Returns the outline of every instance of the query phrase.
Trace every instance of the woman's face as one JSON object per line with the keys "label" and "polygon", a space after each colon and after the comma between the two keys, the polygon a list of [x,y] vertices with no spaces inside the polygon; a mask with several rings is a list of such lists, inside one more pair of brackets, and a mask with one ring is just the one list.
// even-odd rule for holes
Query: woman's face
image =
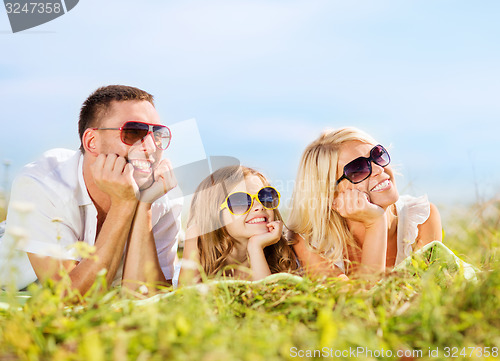
{"label": "woman's face", "polygon": [[[376,164],[372,160],[371,164],[372,172],[368,178],[356,184],[351,183],[349,180],[345,179],[338,184],[338,192],[342,192],[348,189],[356,189],[367,194],[370,202],[374,204],[378,205],[384,209],[393,204],[398,200],[399,196],[394,179],[394,175],[391,166],[382,167]],[[374,145],[365,143],[358,141],[350,141],[343,144],[340,149],[337,170],[337,179],[343,175],[344,170],[344,166],[353,160],[359,157],[370,157],[370,152]]]}
{"label": "woman's face", "polygon": [[[261,203],[255,198],[249,212],[243,215],[234,215],[230,213],[226,206],[221,212],[222,222],[226,227],[227,233],[239,242],[248,242],[249,238],[255,235],[268,232],[267,223],[274,221],[274,211],[263,207]],[[231,193],[240,191],[249,193],[250,194],[257,194],[258,192],[264,185],[262,181],[259,177],[253,175],[249,175],[242,181],[229,191]]]}

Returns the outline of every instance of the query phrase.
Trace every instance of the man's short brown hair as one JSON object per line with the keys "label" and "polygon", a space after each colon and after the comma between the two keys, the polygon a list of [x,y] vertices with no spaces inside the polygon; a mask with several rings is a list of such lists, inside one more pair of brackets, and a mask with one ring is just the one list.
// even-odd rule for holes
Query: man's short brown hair
{"label": "man's short brown hair", "polygon": [[[108,86],[100,87],[89,96],[82,105],[78,125],[80,139],[82,142],[83,135],[86,129],[93,127],[97,127],[100,119],[105,115],[110,106],[113,101],[130,101],[134,100],[139,101],[149,101],[154,107],[154,100],[152,95],[140,89],[134,87],[121,85],[110,85]],[[83,153],[84,151],[83,144],[81,144],[80,149]]]}

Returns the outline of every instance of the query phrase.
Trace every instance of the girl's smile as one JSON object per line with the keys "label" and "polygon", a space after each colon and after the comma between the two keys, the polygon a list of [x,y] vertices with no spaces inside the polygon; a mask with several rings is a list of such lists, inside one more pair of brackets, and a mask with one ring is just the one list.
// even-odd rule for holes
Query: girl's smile
{"label": "girl's smile", "polygon": [[248,224],[258,224],[263,223],[268,224],[267,217],[257,216],[245,222]]}

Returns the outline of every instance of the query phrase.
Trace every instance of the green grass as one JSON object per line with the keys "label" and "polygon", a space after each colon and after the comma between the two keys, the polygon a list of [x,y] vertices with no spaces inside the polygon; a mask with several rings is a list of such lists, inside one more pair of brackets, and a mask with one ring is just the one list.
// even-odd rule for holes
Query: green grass
{"label": "green grass", "polygon": [[379,283],[357,280],[320,283],[305,279],[299,282],[295,278],[269,283],[214,283],[193,288],[186,288],[145,301],[132,301],[117,290],[101,292],[99,281],[85,300],[76,305],[64,300],[59,287],[30,288],[31,298],[17,299],[6,293],[2,297],[8,308],[0,309],[0,360],[287,360],[312,357],[314,350],[326,352],[328,356],[344,352],[345,359],[381,359],[380,352],[421,352],[422,359],[448,359],[454,355],[459,359],[487,359],[469,353],[500,346],[500,274],[498,221],[500,217],[498,203],[494,202],[480,212],[475,207],[463,218],[455,218],[453,224],[447,225],[445,244],[481,269],[477,281],[467,281],[461,274],[461,270],[439,261],[429,263],[417,257],[406,270],[391,273]]}

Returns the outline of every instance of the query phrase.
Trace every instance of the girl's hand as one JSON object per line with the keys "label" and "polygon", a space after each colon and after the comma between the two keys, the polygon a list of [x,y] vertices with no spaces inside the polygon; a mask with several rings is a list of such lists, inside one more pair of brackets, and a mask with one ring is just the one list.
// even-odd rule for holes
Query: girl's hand
{"label": "girl's hand", "polygon": [[267,232],[250,237],[247,246],[247,250],[252,272],[252,280],[259,280],[271,274],[270,269],[264,254],[264,248],[278,242],[282,235],[283,223],[279,221],[273,221],[266,225],[268,230]]}
{"label": "girl's hand", "polygon": [[164,195],[176,186],[177,182],[170,161],[164,158],[158,165],[154,171],[154,182],[151,186],[146,189],[141,191],[139,201],[146,203],[152,203]]}
{"label": "girl's hand", "polygon": [[385,213],[383,209],[379,206],[370,202],[367,194],[355,189],[349,189],[342,192],[335,198],[333,206],[336,211],[343,217],[349,220],[355,221],[363,223],[365,227],[369,227],[381,220]]}
{"label": "girl's hand", "polygon": [[266,224],[268,231],[264,233],[255,235],[249,238],[247,248],[256,247],[263,249],[268,246],[274,244],[278,242],[282,235],[283,227],[283,223],[280,221],[269,222],[267,225]]}

